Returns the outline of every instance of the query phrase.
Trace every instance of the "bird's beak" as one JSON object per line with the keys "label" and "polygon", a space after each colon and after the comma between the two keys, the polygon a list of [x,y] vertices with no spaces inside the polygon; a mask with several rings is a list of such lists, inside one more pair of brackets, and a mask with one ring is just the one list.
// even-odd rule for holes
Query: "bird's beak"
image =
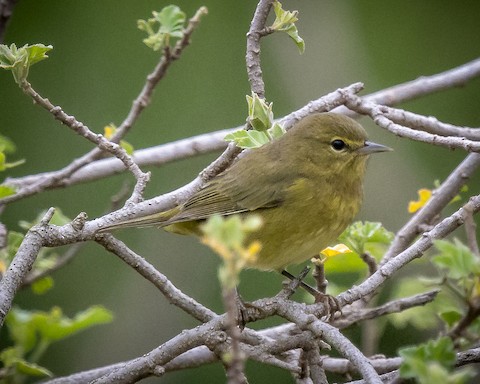
{"label": "bird's beak", "polygon": [[358,149],[356,152],[363,155],[368,155],[374,153],[391,151],[394,150],[389,147],[383,145],[368,141],[366,141],[364,146]]}

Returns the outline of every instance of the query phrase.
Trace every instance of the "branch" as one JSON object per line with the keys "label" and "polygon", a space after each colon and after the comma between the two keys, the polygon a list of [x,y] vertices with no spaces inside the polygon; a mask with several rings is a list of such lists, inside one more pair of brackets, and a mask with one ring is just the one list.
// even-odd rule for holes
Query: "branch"
{"label": "branch", "polygon": [[[132,218],[139,213],[143,215],[164,211],[182,203],[184,201],[208,181],[228,166],[239,151],[239,149],[231,144],[223,154],[201,172],[198,177],[186,185],[176,190],[140,203],[135,206],[113,212],[98,219],[94,220],[89,223],[97,230],[116,221],[123,220],[127,217]],[[282,121],[285,121],[286,128],[290,128],[296,121],[314,110],[320,112],[326,112],[344,103],[346,94],[353,92],[359,92],[362,86],[359,82],[347,87],[339,89],[296,111],[286,116]]]}
{"label": "branch", "polygon": [[285,302],[279,301],[276,313],[288,320],[297,324],[299,328],[311,331],[317,337],[321,338],[331,345],[340,353],[350,361],[367,382],[373,384],[378,383],[382,383],[369,361],[346,337],[342,335],[338,329],[321,321],[315,315],[305,313],[305,306],[291,301]]}
{"label": "branch", "polygon": [[132,107],[125,119],[118,128],[111,140],[112,141],[118,143],[128,132],[140,115],[143,110],[147,107],[151,100],[152,95],[155,88],[161,79],[165,76],[168,69],[175,60],[179,59],[183,51],[190,43],[191,36],[195,29],[198,27],[201,17],[207,14],[208,12],[206,7],[200,7],[195,14],[189,21],[187,26],[184,31],[182,38],[178,40],[173,49],[171,50],[169,55],[163,55],[152,73],[147,76],[147,80],[140,93],[133,102]]}
{"label": "branch", "polygon": [[393,258],[386,262],[372,275],[359,285],[340,294],[337,299],[341,306],[352,303],[368,295],[375,293],[378,288],[389,278],[395,273],[413,260],[422,256],[426,250],[430,248],[433,244],[433,240],[444,238],[454,230],[463,224],[467,215],[471,212],[476,212],[480,211],[480,194],[471,198],[465,205],[450,216],[446,218],[436,225],[429,232],[424,232],[418,240],[405,250]]}
{"label": "branch", "polygon": [[334,320],[332,325],[340,329],[343,329],[353,325],[359,322],[376,318],[387,315],[404,311],[404,310],[419,306],[432,302],[440,291],[439,289],[414,295],[410,297],[393,300],[380,306],[373,308],[354,308],[351,312],[342,308],[343,317]]}
{"label": "branch", "polygon": [[[58,120],[67,126],[79,135],[85,138],[97,146],[98,150],[105,151],[113,155],[122,161],[125,167],[132,172],[137,181],[131,199],[135,202],[140,200],[150,176],[149,173],[143,173],[138,166],[121,146],[108,140],[101,135],[93,133],[87,126],[77,120],[72,116],[67,115],[59,106],[54,106],[48,99],[44,98],[33,89],[28,81],[23,81],[21,85],[23,91],[28,95],[39,105],[52,114],[54,118]],[[17,200],[20,198],[36,194],[43,190],[48,186],[55,182],[55,179],[40,179],[37,183],[29,186],[16,193],[17,194],[2,199],[0,203],[3,204]],[[83,161],[74,161],[67,167],[62,170],[61,174],[55,176],[68,176],[76,170],[84,165]]]}
{"label": "branch", "polygon": [[[371,94],[365,97],[370,101],[389,106],[416,99],[429,94],[456,87],[462,87],[471,80],[480,76],[480,58],[479,58],[449,70],[430,76],[422,76],[417,79],[385,89]],[[342,107],[337,112],[351,115],[346,107]]]}
{"label": "branch", "polygon": [[472,153],[467,156],[447,178],[440,187],[436,189],[432,197],[397,233],[392,243],[381,261],[381,266],[387,262],[405,249],[421,231],[422,224],[429,224],[442,210],[459,192],[462,186],[466,184],[475,171],[480,165],[480,155],[476,153]]}
{"label": "branch", "polygon": [[[444,147],[451,149],[460,148],[472,152],[480,152],[480,142],[466,139],[465,137],[447,136],[443,136],[413,129],[408,127],[402,126],[394,123],[386,114],[397,116],[406,112],[383,106],[377,104],[361,98],[355,95],[350,95],[345,106],[359,113],[369,115],[377,125],[400,137],[408,138],[413,140]],[[423,123],[427,122],[427,118],[422,118]],[[431,122],[428,127],[433,128]],[[402,121],[406,120],[404,115]],[[445,128],[444,124],[442,127]]]}
{"label": "branch", "polygon": [[2,326],[6,316],[10,309],[14,298],[23,281],[26,274],[30,271],[39,252],[43,245],[43,230],[48,226],[48,222],[53,216],[54,211],[51,207],[47,212],[40,223],[34,226],[29,230],[20,246],[14,259],[11,263],[0,281],[0,327]]}
{"label": "branch", "polygon": [[[126,118],[118,128],[110,141],[113,143],[117,143],[123,138],[133,125],[150,101],[154,89],[165,75],[172,62],[178,59],[186,46],[190,45],[190,39],[193,32],[197,27],[201,17],[207,13],[207,9],[202,6],[190,20],[182,38],[177,42],[169,56],[162,56],[153,72],[149,74],[141,92],[134,101],[131,109]],[[0,200],[0,204],[4,204],[18,200],[22,198],[36,194],[45,190],[64,186],[65,180],[68,180],[73,174],[100,157],[103,152],[99,148],[95,148],[59,171],[34,176],[30,178],[27,184],[20,183],[15,186],[21,188],[16,194]],[[135,200],[142,187],[137,181],[136,192],[137,195],[132,196]],[[124,165],[121,170],[129,169],[129,167],[124,161]],[[51,109],[47,109],[52,113]],[[116,157],[123,161],[120,157]]]}
{"label": "branch", "polygon": [[177,306],[196,319],[202,322],[207,322],[218,315],[212,311],[185,294],[171,283],[166,276],[162,274],[143,258],[132,251],[121,241],[108,234],[97,235],[95,240],[107,250],[115,254],[126,263],[160,290],[170,303]]}
{"label": "branch", "polygon": [[[435,75],[422,77],[416,80],[401,84],[364,96],[366,100],[385,105],[393,105],[429,94],[454,87],[462,86],[480,75],[480,58],[455,68]],[[226,148],[223,138],[226,134],[243,127],[235,128],[192,137],[175,142],[135,152],[135,160],[140,166],[153,165],[160,165],[177,160]],[[77,171],[68,173],[69,177],[62,174],[62,170],[17,178],[6,179],[5,184],[21,188],[47,178],[53,178],[57,181],[45,189],[51,189],[99,179],[122,172],[126,169],[115,159],[105,159],[83,167]],[[359,115],[343,106],[333,108],[333,111],[354,117]],[[323,111],[317,108],[317,103],[324,98],[320,98],[307,104],[304,108],[308,108],[308,113]],[[290,119],[296,116],[291,114],[279,120],[291,124],[299,118]],[[15,195],[10,197],[9,202],[18,200]],[[0,204],[5,203],[5,199],[0,199]],[[84,160],[84,164],[90,162]]]}
{"label": "branch", "polygon": [[274,0],[260,0],[258,4],[247,35],[246,64],[247,72],[252,92],[256,93],[261,98],[265,98],[265,89],[260,61],[260,38],[266,35],[262,33],[265,27],[266,20],[273,4]]}

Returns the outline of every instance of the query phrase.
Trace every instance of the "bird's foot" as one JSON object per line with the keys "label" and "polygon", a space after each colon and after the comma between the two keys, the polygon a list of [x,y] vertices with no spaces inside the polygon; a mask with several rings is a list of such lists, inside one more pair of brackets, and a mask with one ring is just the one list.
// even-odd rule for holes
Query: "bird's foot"
{"label": "bird's foot", "polygon": [[287,271],[282,269],[281,273],[293,282],[297,281],[298,286],[300,286],[314,297],[315,303],[322,303],[326,308],[326,314],[325,321],[329,321],[333,319],[334,315],[338,312],[342,313],[341,312],[341,308],[337,299],[332,296],[322,292],[302,281],[310,269],[305,268],[300,275],[296,277]]}

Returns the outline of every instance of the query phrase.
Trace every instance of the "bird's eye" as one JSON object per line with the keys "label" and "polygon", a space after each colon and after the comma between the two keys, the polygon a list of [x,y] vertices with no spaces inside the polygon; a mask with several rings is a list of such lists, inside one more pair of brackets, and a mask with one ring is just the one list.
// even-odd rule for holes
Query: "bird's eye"
{"label": "bird's eye", "polygon": [[346,143],[342,140],[338,139],[331,141],[331,146],[334,150],[339,151],[340,151],[346,148]]}

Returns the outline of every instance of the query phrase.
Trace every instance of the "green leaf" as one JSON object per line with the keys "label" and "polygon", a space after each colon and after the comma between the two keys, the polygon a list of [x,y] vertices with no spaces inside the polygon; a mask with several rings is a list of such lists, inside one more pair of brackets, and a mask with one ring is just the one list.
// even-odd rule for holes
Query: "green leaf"
{"label": "green leaf", "polygon": [[0,151],[4,152],[8,154],[14,153],[16,151],[16,147],[13,141],[9,138],[1,134],[0,135]]}
{"label": "green leaf", "polygon": [[252,96],[247,95],[246,97],[248,108],[248,122],[250,123],[254,130],[261,131],[265,131],[271,127],[273,123],[273,114],[272,110],[273,104],[271,103],[267,103],[265,99],[259,98],[256,93],[252,92]]}
{"label": "green leaf", "polygon": [[360,257],[356,252],[352,252],[354,253],[349,253],[337,255],[333,257],[328,258],[324,265],[326,273],[357,273],[364,272],[367,267]]}
{"label": "green leaf", "polygon": [[22,359],[19,359],[16,364],[16,368],[19,373],[30,376],[41,377],[52,377],[53,373],[47,369],[34,363],[31,363]]}
{"label": "green leaf", "polygon": [[43,294],[50,290],[54,285],[54,281],[52,277],[51,276],[47,276],[34,282],[31,286],[32,291],[36,294],[39,295]]}
{"label": "green leaf", "polygon": [[287,29],[285,31],[290,38],[294,41],[296,45],[299,50],[300,54],[303,54],[305,50],[305,43],[303,39],[299,36],[297,28],[295,25],[292,25]]}
{"label": "green leaf", "polygon": [[11,70],[17,84],[21,84],[27,78],[30,66],[49,57],[46,53],[54,48],[50,45],[46,46],[42,44],[26,45],[18,49],[15,44],[11,44],[10,47],[4,45],[0,45],[0,68]]}
{"label": "green leaf", "polygon": [[120,146],[126,151],[128,155],[132,155],[134,151],[134,147],[128,142],[124,140],[121,140],[120,142]]}
{"label": "green leaf", "polygon": [[281,137],[282,136],[286,133],[285,129],[277,123],[274,123],[274,124],[268,131],[272,139],[276,139]]}
{"label": "green leaf", "polygon": [[23,159],[18,160],[10,163],[6,162],[6,157],[4,153],[2,152],[0,152],[0,171],[4,171],[7,169],[15,167],[25,163],[25,160]]}
{"label": "green leaf", "polygon": [[244,219],[238,215],[232,215],[225,217],[214,215],[203,224],[201,228],[205,236],[216,239],[220,243],[229,248],[236,249],[243,245],[245,239],[247,234],[248,233],[259,229],[262,224],[261,216],[255,215],[250,215]]}
{"label": "green leaf", "polygon": [[33,313],[31,312],[22,310],[16,307],[13,307],[5,318],[5,323],[9,332],[10,336],[16,347],[20,349],[24,354],[27,353],[33,349],[37,342],[37,336],[35,327],[32,325]]}
{"label": "green leaf", "polygon": [[36,311],[28,311],[17,308],[13,308],[6,317],[6,324],[11,338],[20,349],[26,353],[32,350],[39,343],[49,344],[72,335],[95,325],[111,322],[113,317],[111,312],[100,306],[93,306],[86,310],[77,314],[73,319],[64,316],[60,308],[54,307],[50,312]]}
{"label": "green leaf", "polygon": [[431,258],[434,264],[441,269],[445,271],[447,277],[457,280],[466,278],[474,274],[480,274],[480,261],[473,254],[467,246],[462,243],[456,238],[453,243],[447,240],[438,240],[434,241],[435,246],[441,253]]}
{"label": "green leaf", "polygon": [[45,54],[49,51],[53,49],[53,46],[49,45],[50,46],[46,46],[42,44],[35,44],[33,45],[29,45],[31,46],[26,45],[20,49],[24,48],[27,52],[28,56],[28,62],[30,66],[36,63],[48,58],[49,57]]}
{"label": "green leaf", "polygon": [[247,148],[251,149],[254,148],[258,148],[270,141],[266,133],[262,131],[248,130],[250,131],[240,130],[226,135],[224,139],[227,141],[233,141],[238,147],[243,148]]}
{"label": "green leaf", "polygon": [[298,48],[301,54],[305,51],[305,43],[303,39],[299,36],[297,28],[294,22],[298,21],[297,14],[298,16],[298,11],[294,11],[292,12],[284,10],[281,3],[276,0],[273,4],[276,18],[274,22],[270,28],[276,31],[282,31],[286,33],[294,41]]}
{"label": "green leaf", "polygon": [[2,152],[0,152],[0,171],[4,171],[6,168],[6,155]]}
{"label": "green leaf", "polygon": [[[143,41],[146,45],[156,51],[170,45],[171,41],[171,38],[182,38],[184,34],[184,26],[186,18],[185,13],[181,11],[179,7],[174,5],[165,6],[160,12],[152,11],[153,17],[147,20],[138,20],[137,25],[139,29],[144,31],[149,35]],[[155,26],[158,29],[155,31]]]}
{"label": "green leaf", "polygon": [[452,326],[460,320],[463,316],[461,312],[454,310],[449,310],[451,311],[446,311],[439,314],[442,320],[450,327]]}
{"label": "green leaf", "polygon": [[[55,207],[54,213],[50,221],[50,224],[61,226],[68,224],[72,221],[69,217],[65,215],[59,207]],[[42,210],[33,221],[29,222],[23,220],[19,222],[20,227],[26,230],[28,230],[35,225],[39,223],[44,216],[47,210]]]}
{"label": "green leaf", "polygon": [[453,343],[451,339],[447,337],[442,337],[436,340],[431,340],[424,344],[414,347],[405,348],[400,350],[399,354],[403,359],[399,372],[401,378],[419,378],[420,380],[428,378],[432,371],[438,374],[438,366],[442,367],[445,371],[452,369],[456,360],[456,356]]}
{"label": "green leaf", "polygon": [[63,315],[61,309],[55,306],[49,313],[42,312],[44,313],[38,312],[35,321],[37,329],[41,337],[51,342],[60,340],[67,337],[96,325],[108,323],[112,321],[113,317],[112,313],[101,306],[93,306],[75,315],[75,317],[71,319]]}
{"label": "green leaf", "polygon": [[[339,241],[346,244],[351,249],[355,251],[356,253],[361,254],[365,252],[368,244],[389,245],[393,239],[394,235],[383,227],[381,223],[375,222],[362,222],[358,221],[350,225],[339,237]],[[374,256],[379,257],[375,253]]]}

